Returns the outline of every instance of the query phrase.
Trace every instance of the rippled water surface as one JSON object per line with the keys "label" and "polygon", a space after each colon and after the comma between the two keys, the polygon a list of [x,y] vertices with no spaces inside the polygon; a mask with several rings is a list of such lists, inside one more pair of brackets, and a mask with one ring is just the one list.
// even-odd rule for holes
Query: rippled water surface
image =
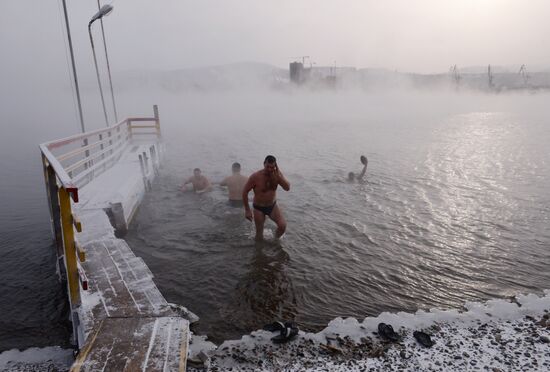
{"label": "rippled water surface", "polygon": [[[550,204],[550,138],[548,96],[441,94],[408,93],[400,94],[337,93],[333,94],[240,93],[175,95],[148,90],[120,93],[120,116],[150,114],[152,103],[159,103],[162,129],[166,143],[166,160],[152,192],[147,195],[126,237],[132,249],[146,260],[167,300],[187,306],[202,318],[197,330],[218,341],[239,336],[275,319],[295,319],[303,329],[317,330],[336,316],[364,317],[386,311],[413,311],[420,308],[461,306],[464,301],[503,297],[520,292],[537,292],[550,286],[549,212]],[[0,142],[0,350],[55,345],[68,346],[71,328],[64,294],[55,274],[55,257],[37,144],[78,132],[78,121],[66,104],[71,98],[43,92],[44,100],[27,107],[25,95],[8,97],[0,111],[3,130]],[[279,203],[288,221],[288,232],[282,241],[253,242],[253,225],[244,219],[243,211],[226,205],[226,192],[219,187],[207,195],[178,192],[178,186],[197,166],[218,183],[230,170],[231,163],[238,160],[247,174],[259,168],[266,154],[273,153],[291,183],[291,192],[279,191]],[[367,181],[361,184],[344,182],[348,171],[360,172],[359,155],[369,156]],[[103,127],[101,110],[94,106],[86,110],[87,129]]]}
{"label": "rippled water surface", "polygon": [[49,224],[50,220],[41,165],[38,143],[70,133],[71,126],[62,126],[53,120],[46,119],[38,126],[31,113],[18,115],[0,106],[0,125],[10,123],[15,124],[5,129],[0,136],[0,330],[0,351],[16,348],[23,349],[33,346],[39,347],[55,345],[68,347],[71,330],[68,307],[64,292],[56,274],[55,249]]}
{"label": "rippled water surface", "polygon": [[[185,305],[202,318],[197,329],[217,341],[237,337],[275,319],[295,319],[303,329],[318,330],[336,316],[364,317],[386,311],[414,311],[418,309],[460,307],[464,301],[506,297],[518,292],[537,292],[550,286],[550,233],[548,229],[550,212],[549,127],[545,115],[475,106],[441,109],[441,102],[429,107],[427,98],[396,110],[383,102],[366,102],[332,98],[294,102],[291,96],[247,107],[243,102],[228,102],[222,109],[213,102],[216,114],[199,110],[198,100],[184,103],[189,112],[180,119],[171,116],[164,133],[167,140],[166,161],[152,193],[147,195],[126,238],[136,254],[143,257],[155,275],[157,283],[169,301]],[[253,225],[244,219],[243,209],[229,207],[225,190],[218,186],[210,194],[179,193],[178,186],[197,166],[215,183],[229,173],[232,161],[240,161],[246,174],[259,169],[266,154],[273,154],[291,184],[290,192],[278,191],[278,202],[288,222],[287,234],[280,242],[269,238],[258,244],[253,239]],[[359,155],[364,154],[369,158],[366,183],[349,183],[344,180],[348,171],[360,171]],[[272,222],[266,228],[274,231]]]}

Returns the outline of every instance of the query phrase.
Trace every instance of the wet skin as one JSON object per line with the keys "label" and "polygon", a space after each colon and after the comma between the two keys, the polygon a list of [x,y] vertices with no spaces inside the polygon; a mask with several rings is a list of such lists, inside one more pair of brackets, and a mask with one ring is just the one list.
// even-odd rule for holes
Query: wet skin
{"label": "wet skin", "polygon": [[245,209],[245,218],[251,221],[254,220],[256,228],[256,239],[259,240],[263,239],[263,230],[266,218],[264,213],[256,209],[251,210],[248,201],[248,194],[252,189],[254,192],[253,204],[262,207],[269,207],[274,206],[269,216],[277,225],[276,236],[278,238],[282,236],[286,230],[286,222],[278,204],[274,204],[276,200],[276,191],[279,184],[285,191],[289,191],[290,185],[278,167],[276,162],[272,163],[265,162],[263,169],[256,172],[251,175],[244,187],[242,196]]}

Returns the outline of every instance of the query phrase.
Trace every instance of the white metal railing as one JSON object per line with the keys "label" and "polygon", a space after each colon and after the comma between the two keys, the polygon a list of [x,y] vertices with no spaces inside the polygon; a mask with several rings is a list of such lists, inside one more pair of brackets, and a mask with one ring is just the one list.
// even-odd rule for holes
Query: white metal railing
{"label": "white metal railing", "polygon": [[80,134],[49,142],[39,145],[42,153],[55,170],[59,179],[68,189],[72,189],[84,186],[98,175],[113,165],[135,136],[153,136],[160,137],[160,126],[157,107],[154,106],[155,117],[142,117],[128,118],[110,127]]}

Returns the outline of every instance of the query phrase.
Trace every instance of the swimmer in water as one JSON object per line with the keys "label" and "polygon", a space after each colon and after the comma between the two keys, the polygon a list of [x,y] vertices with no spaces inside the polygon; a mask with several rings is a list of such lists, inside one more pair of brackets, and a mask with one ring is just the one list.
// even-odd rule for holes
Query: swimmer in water
{"label": "swimmer in water", "polygon": [[244,186],[249,178],[240,174],[241,166],[239,163],[233,163],[232,168],[232,175],[225,178],[224,180],[220,182],[220,186],[226,186],[228,189],[229,197],[229,201],[230,205],[242,207],[243,205],[242,193]]}
{"label": "swimmer in water", "polygon": [[362,155],[360,158],[361,163],[365,166],[363,168],[361,172],[362,173],[356,174],[350,171],[348,174],[348,181],[351,182],[355,181],[355,180],[359,181],[363,181],[363,177],[365,176],[367,168],[368,162],[368,158],[367,160],[366,156]]}
{"label": "swimmer in water", "polygon": [[185,186],[191,182],[193,189],[196,193],[202,193],[211,190],[211,185],[209,180],[205,176],[201,174],[201,170],[198,168],[194,168],[194,175],[184,182],[181,187],[182,191],[185,191]]}
{"label": "swimmer in water", "polygon": [[[286,222],[280,209],[276,202],[276,191],[279,184],[285,191],[289,191],[290,185],[288,181],[283,175],[278,165],[274,156],[268,155],[264,161],[264,168],[252,174],[246,183],[242,192],[242,198],[245,210],[245,218],[251,221],[254,220],[256,228],[256,240],[263,240],[263,232],[266,216],[275,222],[277,226],[275,237],[279,238],[285,233],[286,227]],[[252,190],[254,191],[253,208],[252,212],[248,202],[248,194]]]}

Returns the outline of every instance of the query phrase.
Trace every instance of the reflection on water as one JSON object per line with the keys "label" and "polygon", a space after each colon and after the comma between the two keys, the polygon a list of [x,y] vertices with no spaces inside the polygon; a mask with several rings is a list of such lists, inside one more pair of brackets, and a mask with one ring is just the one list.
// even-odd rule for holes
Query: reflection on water
{"label": "reflection on water", "polygon": [[245,273],[237,282],[228,303],[220,312],[221,317],[232,323],[242,324],[245,329],[253,329],[259,325],[270,323],[275,319],[291,320],[295,318],[296,310],[296,299],[291,281],[286,272],[290,257],[279,243],[266,241],[262,242],[255,242],[251,259],[244,265]]}
{"label": "reflection on water", "polygon": [[[293,319],[304,329],[319,329],[336,316],[354,316],[360,318],[386,311],[414,311],[420,308],[461,306],[466,301],[508,296],[518,291],[535,292],[548,287],[550,261],[548,223],[550,212],[550,175],[546,147],[550,134],[540,124],[501,113],[473,113],[440,118],[432,121],[396,124],[370,121],[323,123],[282,124],[267,137],[261,135],[263,127],[255,122],[242,124],[251,140],[245,148],[230,127],[214,132],[194,126],[195,136],[183,146],[176,141],[168,148],[166,165],[153,193],[147,195],[127,237],[130,245],[150,266],[161,290],[170,301],[185,305],[200,316],[199,332],[208,334],[215,341],[238,337],[274,320]],[[213,181],[225,177],[232,161],[239,161],[247,174],[260,167],[265,153],[274,153],[291,184],[290,193],[280,193],[278,202],[288,222],[287,235],[279,242],[270,241],[254,244],[252,224],[244,219],[243,210],[227,206],[225,191],[219,188],[208,194],[177,193],[177,186],[196,165]],[[369,159],[366,183],[346,183],[347,173],[359,167],[358,155],[365,153]],[[176,132],[171,138],[186,138]]]}

